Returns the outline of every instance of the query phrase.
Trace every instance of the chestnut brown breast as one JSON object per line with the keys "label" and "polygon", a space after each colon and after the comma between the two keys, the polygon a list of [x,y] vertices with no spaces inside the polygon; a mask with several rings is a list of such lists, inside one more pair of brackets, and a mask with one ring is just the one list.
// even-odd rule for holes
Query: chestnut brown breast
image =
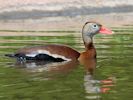
{"label": "chestnut brown breast", "polygon": [[87,51],[81,53],[79,58],[78,58],[81,63],[82,63],[87,60],[89,59],[93,59],[96,58],[96,49],[94,48],[90,48],[92,49],[88,49]]}

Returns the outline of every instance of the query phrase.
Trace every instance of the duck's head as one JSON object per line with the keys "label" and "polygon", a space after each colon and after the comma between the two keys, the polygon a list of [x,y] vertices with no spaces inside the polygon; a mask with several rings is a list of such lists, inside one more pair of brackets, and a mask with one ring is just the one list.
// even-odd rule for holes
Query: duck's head
{"label": "duck's head", "polygon": [[91,38],[95,35],[99,33],[104,34],[113,34],[113,32],[109,29],[105,27],[104,28],[101,24],[94,22],[86,22],[84,26],[83,27],[82,32],[83,36],[89,36]]}

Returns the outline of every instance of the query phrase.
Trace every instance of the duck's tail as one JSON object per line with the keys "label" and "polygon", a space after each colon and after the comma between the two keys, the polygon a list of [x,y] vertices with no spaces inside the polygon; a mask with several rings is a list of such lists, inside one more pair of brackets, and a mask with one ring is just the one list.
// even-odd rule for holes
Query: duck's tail
{"label": "duck's tail", "polygon": [[10,57],[14,57],[12,58],[16,57],[15,54],[5,54],[5,56]]}

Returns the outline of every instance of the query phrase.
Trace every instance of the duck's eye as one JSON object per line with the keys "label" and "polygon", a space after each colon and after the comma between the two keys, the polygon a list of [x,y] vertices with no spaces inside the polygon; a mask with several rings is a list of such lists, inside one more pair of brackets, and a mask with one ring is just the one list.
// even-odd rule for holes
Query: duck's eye
{"label": "duck's eye", "polygon": [[97,28],[97,25],[93,25],[93,28]]}

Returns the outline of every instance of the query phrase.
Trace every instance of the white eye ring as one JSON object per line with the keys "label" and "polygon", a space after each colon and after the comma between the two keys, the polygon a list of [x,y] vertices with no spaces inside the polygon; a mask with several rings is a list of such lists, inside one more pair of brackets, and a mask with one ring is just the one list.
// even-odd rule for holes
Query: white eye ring
{"label": "white eye ring", "polygon": [[98,27],[95,23],[93,26],[93,28],[97,28]]}

